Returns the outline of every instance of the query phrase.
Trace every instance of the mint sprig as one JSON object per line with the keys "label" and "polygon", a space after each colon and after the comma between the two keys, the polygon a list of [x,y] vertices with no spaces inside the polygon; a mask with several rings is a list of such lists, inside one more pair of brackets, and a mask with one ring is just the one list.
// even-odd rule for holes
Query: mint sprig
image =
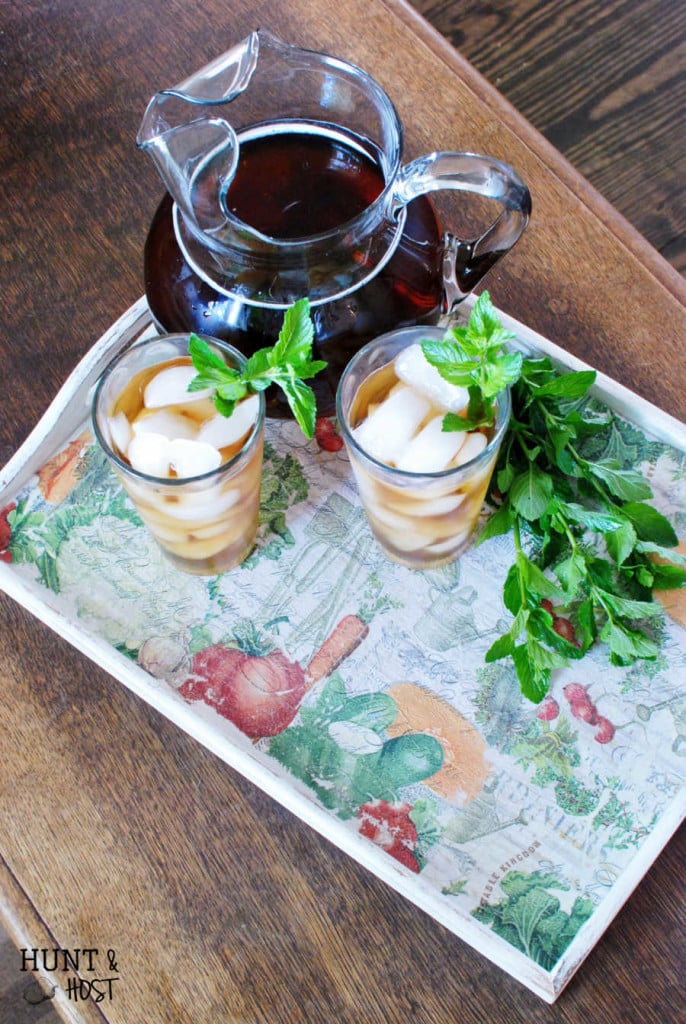
{"label": "mint sprig", "polygon": [[488,292],[483,292],[476,301],[466,327],[456,327],[447,331],[443,339],[437,341],[423,340],[421,346],[425,357],[448,383],[469,389],[469,401],[465,416],[447,412],[443,420],[443,431],[463,431],[492,427],[495,422],[496,409],[495,398],[502,391],[516,382],[520,375],[523,358],[520,352],[507,350],[506,345],[515,338],[515,334],[502,326]]}
{"label": "mint sprig", "polygon": [[248,394],[261,392],[274,383],[281,388],[292,412],[306,437],[313,438],[316,419],[316,401],[312,389],[305,383],[326,367],[326,362],[312,359],[314,331],[308,299],[302,298],[286,310],[277,342],[273,346],[258,350],[247,361],[243,369],[228,367],[220,356],[195,334],[189,336],[189,354],[197,373],[189,385],[188,391],[212,389],[215,407],[223,416],[230,417],[236,404]]}

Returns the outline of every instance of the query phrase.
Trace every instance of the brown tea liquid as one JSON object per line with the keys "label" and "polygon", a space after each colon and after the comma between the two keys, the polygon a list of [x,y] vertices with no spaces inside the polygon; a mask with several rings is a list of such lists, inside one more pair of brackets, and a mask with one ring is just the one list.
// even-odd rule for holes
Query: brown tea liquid
{"label": "brown tea liquid", "polygon": [[[289,241],[334,229],[362,213],[386,186],[381,168],[367,153],[342,141],[339,136],[269,126],[263,134],[241,140],[239,164],[225,200],[228,210],[269,236]],[[370,339],[397,326],[435,323],[441,312],[443,239],[431,201],[422,196],[409,203],[404,231],[392,256],[373,278],[349,294],[313,307],[315,330],[315,357],[328,361],[328,370],[314,381],[320,415],[333,413],[335,392],[340,374],[352,355]],[[237,297],[226,296],[203,281],[187,263],[176,240],[172,218],[172,198],[167,195],[157,209],[146,243],[144,261],[146,295],[157,326],[168,332],[192,330],[229,341],[246,355],[275,342],[283,320],[283,309],[249,305]],[[276,395],[267,408],[271,416],[284,413]],[[363,264],[366,256],[361,250],[357,257]]]}
{"label": "brown tea liquid", "polygon": [[238,166],[226,196],[226,207],[239,218],[264,234],[282,240],[302,238],[336,229],[361,213],[380,195],[385,185],[381,169],[361,151],[341,143],[337,138],[299,132],[264,135],[242,141]]}

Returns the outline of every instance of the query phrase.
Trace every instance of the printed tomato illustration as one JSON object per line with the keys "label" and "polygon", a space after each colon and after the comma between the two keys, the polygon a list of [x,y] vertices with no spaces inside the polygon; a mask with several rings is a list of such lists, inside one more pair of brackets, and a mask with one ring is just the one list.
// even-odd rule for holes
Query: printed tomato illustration
{"label": "printed tomato illustration", "polygon": [[194,655],[188,677],[179,688],[180,695],[190,702],[202,700],[253,739],[278,735],[292,722],[308,689],[322,678],[326,678],[362,641],[368,632],[368,624],[355,615],[347,615],[337,625],[304,669],[260,635],[253,625],[249,625],[229,642],[213,644]]}
{"label": "printed tomato illustration", "polygon": [[201,651],[194,656],[189,677],[182,685],[179,692],[189,701],[202,700],[252,738],[275,735],[285,728],[296,714],[307,686],[306,676],[300,666],[288,660],[283,652],[265,647],[240,648],[218,643]]}
{"label": "printed tomato illustration", "polygon": [[358,811],[359,830],[360,834],[370,839],[401,863],[415,873],[419,873],[420,867],[414,853],[418,840],[417,830],[409,815],[412,809],[411,805],[405,802],[391,802],[381,799],[375,799],[361,806]]}

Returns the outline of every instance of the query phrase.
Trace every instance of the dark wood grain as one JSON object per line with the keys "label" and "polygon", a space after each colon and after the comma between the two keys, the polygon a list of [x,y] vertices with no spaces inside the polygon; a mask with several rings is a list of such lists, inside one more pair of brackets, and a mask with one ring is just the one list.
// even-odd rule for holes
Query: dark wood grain
{"label": "dark wood grain", "polygon": [[411,0],[413,6],[459,49],[576,168],[682,273],[686,273],[686,32],[686,4],[672,0],[626,0],[620,3],[599,3],[595,0],[497,0],[457,3],[440,0]]}
{"label": "dark wood grain", "polygon": [[[295,1024],[334,1020],[347,1024],[481,1024],[485,1021],[615,1024],[677,1024],[683,1004],[684,942],[682,918],[686,832],[678,832],[554,1008],[549,1007],[337,850],[96,667],[9,598],[0,597],[0,839],[8,923],[32,945],[93,946],[117,950],[121,983],[113,1002],[87,1006],[82,1020],[155,1024]],[[459,143],[511,160],[534,192],[535,216],[525,237],[487,281],[499,305],[676,414],[686,414],[686,368],[682,357],[686,309],[685,281],[445,41],[400,0],[284,0],[280,3],[207,0],[200,6],[176,0],[74,0],[69,4],[16,3],[0,7],[3,34],[0,157],[4,194],[0,239],[3,294],[3,367],[0,379],[0,462],[17,449],[73,367],[103,330],[142,293],[141,246],[161,189],[154,169],[133,143],[148,96],[263,24],[286,39],[339,54],[372,70],[395,100],[404,121],[408,156]]]}

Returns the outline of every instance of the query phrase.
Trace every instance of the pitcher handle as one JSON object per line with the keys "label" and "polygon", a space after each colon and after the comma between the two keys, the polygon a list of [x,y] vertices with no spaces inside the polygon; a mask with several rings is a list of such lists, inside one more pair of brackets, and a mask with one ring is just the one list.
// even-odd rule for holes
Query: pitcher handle
{"label": "pitcher handle", "polygon": [[429,192],[446,189],[475,193],[497,201],[504,207],[496,220],[475,240],[462,240],[447,231],[445,237],[444,266],[444,303],[446,313],[464,299],[499,259],[512,248],[528,224],[531,212],[531,198],[529,190],[518,174],[505,163],[484,155],[460,152],[438,152],[418,158],[404,166],[397,177],[393,196],[396,212],[413,199]]}

